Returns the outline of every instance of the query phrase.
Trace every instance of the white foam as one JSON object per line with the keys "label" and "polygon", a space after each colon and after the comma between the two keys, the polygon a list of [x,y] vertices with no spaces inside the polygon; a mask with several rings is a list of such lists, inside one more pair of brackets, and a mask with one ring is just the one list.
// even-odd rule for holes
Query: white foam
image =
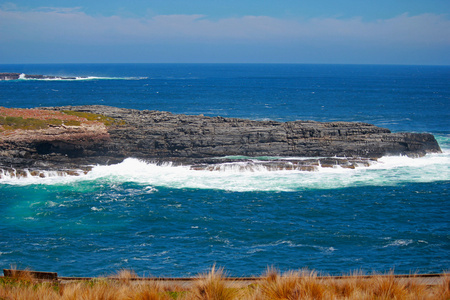
{"label": "white foam", "polygon": [[409,182],[422,182],[445,181],[450,178],[450,154],[447,150],[443,153],[427,155],[421,158],[413,158],[398,156],[384,157],[366,167],[362,166],[354,169],[348,169],[337,166],[332,168],[318,167],[316,172],[292,170],[281,170],[271,171],[263,165],[259,165],[252,162],[243,162],[231,164],[223,164],[215,167],[216,171],[202,170],[193,170],[188,166],[175,166],[170,163],[159,165],[152,163],[147,163],[137,159],[129,158],[119,164],[107,166],[94,166],[92,171],[85,175],[81,173],[80,176],[61,176],[54,172],[47,172],[45,178],[29,176],[25,178],[11,176],[6,172],[1,173],[0,183],[17,185],[38,184],[68,184],[81,181],[97,181],[111,183],[135,182],[152,192],[159,187],[163,187],[179,189],[214,189],[234,191],[296,191],[314,189],[328,189],[358,186],[389,186]]}
{"label": "white foam", "polygon": [[383,247],[383,248],[392,247],[398,247],[407,246],[414,242],[412,241],[414,240],[407,239],[409,240],[400,239],[398,240],[396,240],[384,246]]}
{"label": "white foam", "polygon": [[24,185],[37,184],[61,184],[73,182],[75,179],[85,173],[81,170],[77,171],[78,176],[70,176],[63,172],[51,171],[41,171],[38,173],[42,174],[42,177],[38,176],[33,176],[29,170],[24,170],[26,177],[22,176],[15,170],[10,171],[12,172],[7,172],[1,168],[0,173],[0,184]]}
{"label": "white foam", "polygon": [[111,77],[89,76],[58,76],[43,78],[27,78],[25,73],[20,74],[20,75],[18,79],[20,80],[33,81],[78,81],[99,80],[139,80],[148,79],[148,77]]}

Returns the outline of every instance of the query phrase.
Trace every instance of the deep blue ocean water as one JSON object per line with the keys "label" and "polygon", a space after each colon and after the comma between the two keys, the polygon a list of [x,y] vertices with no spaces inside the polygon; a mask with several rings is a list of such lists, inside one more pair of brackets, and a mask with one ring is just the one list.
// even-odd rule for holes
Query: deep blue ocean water
{"label": "deep blue ocean water", "polygon": [[9,72],[81,77],[77,80],[30,80],[0,81],[0,107],[29,107],[98,104],[138,109],[161,110],[178,113],[266,120],[362,121],[389,128],[393,131],[429,132],[435,135],[443,151],[422,158],[386,157],[371,166],[349,170],[325,168],[312,172],[225,169],[215,172],[190,170],[186,167],[152,165],[131,158],[118,165],[96,167],[86,176],[17,179],[4,176],[0,181],[0,269],[13,265],[38,270],[58,272],[61,276],[93,276],[108,275],[124,268],[133,269],[140,275],[169,276],[194,276],[216,264],[234,276],[261,275],[269,265],[284,271],[308,267],[321,273],[341,275],[358,269],[366,272],[433,273],[450,270],[450,66],[307,65],[183,64],[82,64],[78,65],[0,65],[0,72]]}

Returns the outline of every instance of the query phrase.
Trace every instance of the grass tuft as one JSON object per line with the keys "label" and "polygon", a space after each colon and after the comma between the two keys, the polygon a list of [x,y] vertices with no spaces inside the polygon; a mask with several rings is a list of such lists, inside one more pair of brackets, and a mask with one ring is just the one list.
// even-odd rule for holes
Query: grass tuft
{"label": "grass tuft", "polygon": [[392,272],[390,274],[386,275],[375,276],[374,281],[373,294],[376,298],[381,299],[405,299],[406,293],[405,285],[396,280]]}
{"label": "grass tuft", "polygon": [[261,296],[264,299],[272,299],[276,300],[287,299],[298,299],[300,293],[299,288],[299,278],[296,273],[290,272],[280,275],[279,271],[272,267],[267,269],[266,273],[263,275],[264,279],[259,283]]}
{"label": "grass tuft", "polygon": [[124,269],[119,271],[111,277],[87,281],[67,282],[42,282],[32,278],[30,271],[17,271],[10,277],[0,277],[0,299],[58,299],[71,300],[80,299],[89,300],[93,299],[120,300],[130,299],[145,300],[168,300],[172,299],[185,300],[197,299],[240,300],[336,299],[338,300],[375,299],[450,299],[450,274],[445,276],[442,284],[431,286],[412,280],[415,277],[398,279],[392,272],[385,275],[363,276],[360,272],[340,278],[334,278],[318,277],[315,271],[303,270],[286,272],[282,274],[275,268],[268,268],[260,280],[247,286],[238,286],[237,282],[230,281],[225,275],[223,269],[213,266],[209,272],[200,275],[190,286],[182,287],[173,284],[167,285],[158,281],[144,281],[139,279],[134,271]]}
{"label": "grass tuft", "polygon": [[175,294],[175,298],[178,294],[171,293],[165,292],[163,287],[158,283],[152,283],[150,284],[141,284],[136,287],[136,291],[133,296],[132,299],[141,300],[166,300],[175,299],[170,296]]}
{"label": "grass tuft", "polygon": [[450,273],[447,273],[442,283],[439,287],[436,293],[439,300],[440,299],[450,299]]}
{"label": "grass tuft", "polygon": [[20,282],[24,283],[26,282],[31,283],[35,281],[35,279],[33,275],[32,274],[31,270],[27,269],[23,270],[17,270],[17,267],[13,265],[10,267],[11,273],[11,277],[10,275],[9,279]]}
{"label": "grass tuft", "polygon": [[192,299],[207,300],[228,300],[235,299],[236,293],[236,289],[231,288],[226,286],[225,280],[225,276],[222,268],[216,269],[216,266],[214,265],[209,273],[204,274],[199,277],[194,286],[191,292]]}
{"label": "grass tuft", "polygon": [[114,278],[118,278],[121,283],[129,284],[133,279],[137,279],[138,277],[136,273],[132,270],[124,269],[119,270],[116,274],[112,276]]}

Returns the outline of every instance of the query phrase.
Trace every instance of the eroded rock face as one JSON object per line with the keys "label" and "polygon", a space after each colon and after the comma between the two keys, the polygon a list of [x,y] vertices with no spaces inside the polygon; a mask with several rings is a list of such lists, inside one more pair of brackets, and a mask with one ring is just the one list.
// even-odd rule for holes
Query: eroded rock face
{"label": "eroded rock face", "polygon": [[84,106],[80,107],[67,107],[59,109],[74,109],[80,111],[101,114],[126,121],[127,126],[112,127],[108,129],[113,147],[125,156],[148,158],[181,158],[192,159],[234,155],[255,156],[291,156],[305,157],[330,156],[353,157],[380,157],[384,155],[401,155],[421,156],[429,152],[439,152],[440,148],[431,134],[405,133],[392,133],[387,129],[364,123],[337,122],[325,123],[306,121],[299,121],[282,123],[273,121],[255,121],[231,118],[177,115],[166,112],[154,111],[142,111],[99,106]]}
{"label": "eroded rock face", "polygon": [[15,130],[11,132],[0,132],[0,167],[5,170],[23,169],[34,170],[67,170],[83,168],[83,166],[93,163],[92,157],[99,157],[108,151],[104,148],[110,141],[106,126],[100,123],[91,123],[78,126],[57,126],[45,129],[33,130]]}
{"label": "eroded rock face", "polygon": [[[205,165],[218,163],[217,157],[232,156],[247,156],[251,157],[268,156],[297,157],[346,157],[363,161],[387,155],[421,156],[431,152],[440,152],[440,148],[433,135],[425,133],[392,133],[387,129],[364,123],[337,122],[325,123],[306,121],[299,121],[282,123],[273,121],[255,121],[231,118],[180,115],[157,111],[142,111],[103,106],[50,107],[51,110],[71,110],[99,114],[125,121],[120,125],[86,128],[68,128],[48,129],[37,132],[17,133],[0,141],[0,164],[7,167],[16,166],[20,168],[44,166],[51,169],[71,168],[93,164],[117,163],[128,157],[133,157],[157,162],[168,161],[179,163],[196,165],[200,169],[208,169]],[[306,169],[310,168],[302,163],[301,168]],[[273,168],[280,168],[276,163]]]}

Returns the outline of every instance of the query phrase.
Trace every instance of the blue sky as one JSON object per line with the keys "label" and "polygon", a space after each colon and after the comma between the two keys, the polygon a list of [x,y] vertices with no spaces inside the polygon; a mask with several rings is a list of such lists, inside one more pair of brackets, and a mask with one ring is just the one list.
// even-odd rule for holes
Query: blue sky
{"label": "blue sky", "polygon": [[314,63],[389,64],[426,64],[450,65],[450,0],[361,0],[357,1],[321,0],[312,1],[292,0],[190,0],[155,0],[111,1],[31,0],[7,1],[0,0],[0,63],[179,63]]}

